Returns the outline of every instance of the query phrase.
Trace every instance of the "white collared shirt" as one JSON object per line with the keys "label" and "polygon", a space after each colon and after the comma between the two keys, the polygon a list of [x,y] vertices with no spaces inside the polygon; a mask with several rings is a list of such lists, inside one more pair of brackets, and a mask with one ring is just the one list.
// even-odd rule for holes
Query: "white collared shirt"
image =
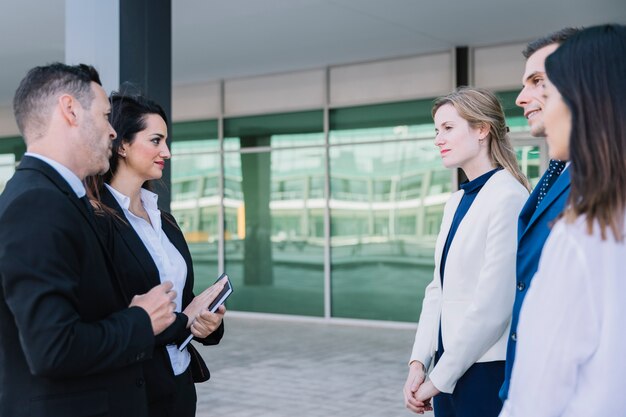
{"label": "white collared shirt", "polygon": [[85,187],[79,177],[75,174],[71,170],[60,163],[56,161],[39,154],[31,152],[27,152],[23,155],[38,159],[50,165],[53,169],[59,173],[70,186],[77,196],[78,198],[82,198],[86,193]]}
{"label": "white collared shirt", "polygon": [[[177,295],[174,301],[176,305],[175,312],[181,312],[182,296],[186,280],[187,270],[185,260],[163,231],[161,225],[161,214],[157,205],[158,195],[142,188],[141,193],[141,202],[149,217],[150,223],[134,214],[129,209],[131,199],[109,185],[105,184],[123,210],[126,218],[137,233],[151,256],[158,269],[161,282],[171,281]],[[175,345],[168,345],[167,349],[175,375],[180,375],[186,370],[190,362],[190,355],[186,348],[181,353]]]}
{"label": "white collared shirt", "polygon": [[623,321],[626,316],[624,261],[626,257],[626,243],[615,241],[611,231],[607,230],[607,240],[601,240],[597,221],[592,235],[588,235],[586,222],[580,217],[576,222],[568,224],[563,220],[558,221],[549,236],[542,252],[538,270],[522,306],[517,334],[518,339],[508,399],[505,403],[500,417],[595,416],[622,416],[626,409],[626,398],[623,394],[623,379],[626,374],[626,338]]}

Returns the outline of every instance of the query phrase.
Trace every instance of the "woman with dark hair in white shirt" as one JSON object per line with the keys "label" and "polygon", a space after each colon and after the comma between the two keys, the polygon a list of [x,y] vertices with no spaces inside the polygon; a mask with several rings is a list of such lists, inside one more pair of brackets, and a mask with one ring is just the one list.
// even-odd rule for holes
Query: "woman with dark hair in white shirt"
{"label": "woman with dark hair in white shirt", "polygon": [[214,314],[206,309],[224,285],[221,281],[195,297],[192,291],[194,280],[192,260],[183,235],[172,215],[157,208],[157,195],[149,190],[151,181],[160,180],[166,162],[171,156],[166,141],[168,134],[166,115],[160,105],[144,97],[113,94],[111,98],[111,124],[118,135],[113,144],[109,171],[102,176],[90,178],[87,182],[90,195],[95,199],[95,217],[102,237],[118,270],[122,290],[129,299],[160,282],[171,281],[177,294],[175,301],[176,321],[156,338],[153,358],[144,363],[144,380],[136,382],[145,386],[150,417],[191,417],[195,415],[197,397],[193,382],[203,382],[209,379],[209,372],[202,358],[191,343],[181,351],[178,347],[192,332],[196,340],[206,345],[218,344],[224,332],[222,320],[225,310],[223,306]]}

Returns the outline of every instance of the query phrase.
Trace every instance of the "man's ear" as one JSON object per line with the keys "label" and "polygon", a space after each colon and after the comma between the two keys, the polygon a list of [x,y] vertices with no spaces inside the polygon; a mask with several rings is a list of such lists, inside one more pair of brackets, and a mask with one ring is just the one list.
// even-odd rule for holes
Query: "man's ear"
{"label": "man's ear", "polygon": [[80,111],[80,106],[77,100],[72,96],[68,94],[64,94],[59,97],[58,102],[60,108],[61,114],[70,126],[78,126],[78,115]]}

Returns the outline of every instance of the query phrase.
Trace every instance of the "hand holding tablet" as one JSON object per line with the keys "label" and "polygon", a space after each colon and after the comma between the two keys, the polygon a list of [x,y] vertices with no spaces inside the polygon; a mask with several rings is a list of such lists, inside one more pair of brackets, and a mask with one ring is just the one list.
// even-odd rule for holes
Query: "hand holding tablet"
{"label": "hand holding tablet", "polygon": [[[226,273],[222,273],[215,282],[216,283],[224,279],[224,286],[220,292],[209,304],[208,309],[213,314],[225,301],[230,295],[233,291],[232,285],[228,276]],[[177,348],[181,351],[184,350],[187,345],[193,338],[193,333]]]}

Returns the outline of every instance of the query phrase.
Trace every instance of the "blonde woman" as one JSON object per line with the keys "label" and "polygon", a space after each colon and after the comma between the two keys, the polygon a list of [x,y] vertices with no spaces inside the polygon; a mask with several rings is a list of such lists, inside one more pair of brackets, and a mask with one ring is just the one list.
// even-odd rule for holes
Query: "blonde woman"
{"label": "blonde woman", "polygon": [[460,88],[436,100],[432,111],[436,132],[435,145],[439,148],[444,166],[450,169],[461,168],[468,178],[446,203],[439,235],[436,242],[434,278],[427,288],[410,361],[410,371],[404,388],[405,404],[411,410],[419,414],[434,407],[436,417],[497,416],[502,405],[497,393],[503,381],[508,329],[515,292],[515,268],[518,214],[529,196],[529,183],[520,171],[507,132],[503,110],[497,98],[485,89]]}

